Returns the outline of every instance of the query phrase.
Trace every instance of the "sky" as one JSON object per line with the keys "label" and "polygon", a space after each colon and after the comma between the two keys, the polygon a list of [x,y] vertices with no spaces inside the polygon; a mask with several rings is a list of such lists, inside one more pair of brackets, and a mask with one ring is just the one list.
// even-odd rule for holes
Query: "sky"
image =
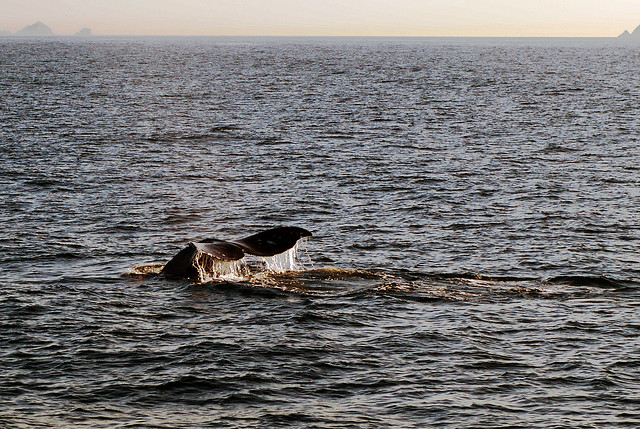
{"label": "sky", "polygon": [[255,35],[304,36],[373,36],[548,37],[602,37],[617,36],[626,29],[633,31],[640,23],[640,0],[424,0],[0,0],[0,30],[15,32],[28,25],[40,21],[50,26],[55,34],[72,34],[87,26],[95,35],[228,35],[232,36]]}

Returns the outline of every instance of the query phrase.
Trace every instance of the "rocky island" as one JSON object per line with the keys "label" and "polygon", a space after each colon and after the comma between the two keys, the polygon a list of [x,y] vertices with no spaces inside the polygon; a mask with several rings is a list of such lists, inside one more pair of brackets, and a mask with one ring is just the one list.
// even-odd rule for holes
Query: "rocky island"
{"label": "rocky island", "polygon": [[[11,36],[34,37],[46,37],[57,36],[53,32],[51,28],[42,22],[39,21],[35,23],[27,26],[15,33],[12,33],[8,31],[0,31],[0,36]],[[81,37],[88,37],[92,36],[92,31],[88,28],[83,28],[83,29],[74,34],[74,36]]]}
{"label": "rocky island", "polygon": [[74,36],[79,37],[88,37],[92,36],[92,33],[90,29],[88,28],[83,28],[83,29],[74,34]]}
{"label": "rocky island", "polygon": [[43,23],[39,21],[34,24],[25,27],[17,32],[16,35],[21,36],[33,36],[37,37],[50,36],[55,36],[50,27]]}
{"label": "rocky island", "polygon": [[636,41],[640,41],[640,26],[639,26],[631,33],[627,30],[626,30],[621,34],[617,38],[621,40]]}

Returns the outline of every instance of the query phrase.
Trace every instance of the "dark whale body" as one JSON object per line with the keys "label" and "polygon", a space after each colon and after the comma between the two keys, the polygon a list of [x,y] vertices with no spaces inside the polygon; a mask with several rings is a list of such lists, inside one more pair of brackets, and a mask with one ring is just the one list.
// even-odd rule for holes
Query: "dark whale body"
{"label": "dark whale body", "polygon": [[161,271],[164,275],[171,278],[197,278],[198,271],[194,264],[196,256],[199,251],[205,253],[215,260],[222,261],[234,261],[242,259],[247,254],[266,257],[276,255],[284,252],[295,246],[299,239],[313,235],[305,229],[297,227],[279,227],[264,231],[236,241],[226,241],[215,239],[207,239],[197,242],[191,242],[168,262]]}

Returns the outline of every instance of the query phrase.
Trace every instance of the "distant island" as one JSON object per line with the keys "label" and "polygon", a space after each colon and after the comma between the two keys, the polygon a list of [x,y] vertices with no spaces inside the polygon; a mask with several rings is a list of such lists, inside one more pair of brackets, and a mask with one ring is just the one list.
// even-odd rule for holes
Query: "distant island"
{"label": "distant island", "polygon": [[92,33],[90,29],[88,28],[83,28],[83,29],[74,34],[74,36],[81,37],[88,37],[92,36]]}
{"label": "distant island", "polygon": [[54,34],[50,27],[39,21],[34,24],[25,27],[18,31],[15,35],[22,36],[35,36],[39,37],[48,36],[53,36]]}
{"label": "distant island", "polygon": [[[10,37],[14,36],[31,37],[44,37],[61,36],[54,33],[51,28],[42,22],[38,21],[21,29],[15,33],[8,31],[0,30],[0,37]],[[640,43],[640,25],[630,32],[627,29],[616,38],[621,41],[636,42]],[[85,27],[70,36],[76,37],[89,37],[93,36],[91,29]]]}
{"label": "distant island", "polygon": [[[57,36],[53,32],[51,28],[42,22],[39,21],[35,23],[27,26],[15,33],[12,33],[8,31],[0,31],[0,36],[11,36],[34,37],[46,37]],[[84,28],[73,35],[73,36],[82,37],[88,37],[92,36],[92,31],[88,28]]]}
{"label": "distant island", "polygon": [[632,41],[640,41],[640,26],[639,26],[631,33],[627,30],[626,30],[621,34],[618,37],[618,39]]}

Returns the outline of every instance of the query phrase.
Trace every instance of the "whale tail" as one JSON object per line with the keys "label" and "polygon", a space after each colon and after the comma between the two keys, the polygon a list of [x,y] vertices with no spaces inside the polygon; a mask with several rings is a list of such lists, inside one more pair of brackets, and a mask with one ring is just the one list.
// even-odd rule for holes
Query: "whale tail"
{"label": "whale tail", "polygon": [[246,238],[232,242],[240,247],[247,253],[258,256],[273,256],[282,253],[295,246],[298,240],[304,237],[309,237],[313,235],[305,229],[297,227],[280,227],[261,232],[250,236]]}
{"label": "whale tail", "polygon": [[215,239],[206,239],[199,242],[191,242],[168,262],[161,271],[165,276],[175,278],[193,278],[198,276],[198,270],[196,266],[196,257],[199,252],[205,253],[215,260],[224,262],[240,260],[247,254],[266,257],[280,254],[294,247],[301,238],[312,236],[311,232],[299,227],[279,227],[264,231],[236,241],[226,241]]}

